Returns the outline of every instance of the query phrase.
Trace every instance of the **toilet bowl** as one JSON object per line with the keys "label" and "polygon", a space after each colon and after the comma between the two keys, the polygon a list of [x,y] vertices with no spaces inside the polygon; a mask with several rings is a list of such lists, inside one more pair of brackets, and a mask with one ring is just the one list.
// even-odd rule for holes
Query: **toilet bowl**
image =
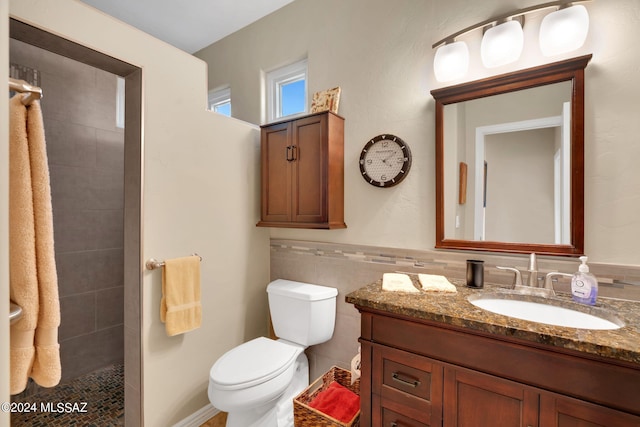
{"label": "toilet bowl", "polygon": [[228,413],[227,427],[293,427],[293,398],[305,389],[309,383],[308,361],[304,351],[307,347],[330,339],[334,330],[336,289],[304,283],[278,280],[269,284],[267,289],[272,320],[278,340],[261,337],[251,340],[228,351],[215,362],[210,371],[208,393],[209,399],[215,408]]}

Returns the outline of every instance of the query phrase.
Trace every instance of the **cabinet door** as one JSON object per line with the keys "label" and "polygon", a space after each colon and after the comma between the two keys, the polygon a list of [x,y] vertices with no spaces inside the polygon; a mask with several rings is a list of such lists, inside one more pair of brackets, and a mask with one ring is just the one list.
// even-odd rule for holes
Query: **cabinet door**
{"label": "cabinet door", "polygon": [[444,371],[444,427],[475,427],[484,426],[517,427],[531,427],[538,426],[538,404],[539,394],[533,389],[524,385],[488,375],[460,368],[446,367]]}
{"label": "cabinet door", "polygon": [[295,159],[291,164],[293,168],[292,173],[293,186],[292,199],[292,221],[300,223],[323,223],[327,221],[327,118],[324,114],[300,119],[293,122],[293,155]]}
{"label": "cabinet door", "polygon": [[261,129],[261,160],[262,168],[261,172],[262,178],[261,183],[262,199],[262,221],[286,222],[291,220],[291,161],[292,151],[291,129],[289,123],[283,123]]}
{"label": "cabinet door", "polygon": [[615,410],[568,397],[547,393],[541,396],[540,422],[542,427],[636,427],[640,426],[640,417],[631,415]]}

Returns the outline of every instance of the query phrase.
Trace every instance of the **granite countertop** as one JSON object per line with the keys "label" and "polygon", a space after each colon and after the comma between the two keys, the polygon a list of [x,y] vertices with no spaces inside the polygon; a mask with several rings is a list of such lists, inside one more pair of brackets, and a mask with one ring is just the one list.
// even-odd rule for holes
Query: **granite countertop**
{"label": "granite countertop", "polygon": [[[477,293],[507,294],[513,292],[502,287],[487,285],[482,289],[467,288],[463,280],[449,279],[457,288],[458,293],[432,292],[420,291],[420,293],[392,292],[382,290],[382,280],[378,281],[346,295],[346,302],[359,306],[393,314],[442,323],[463,328],[572,350],[627,362],[640,364],[640,303],[631,301],[602,298],[598,298],[595,310],[604,310],[624,321],[625,326],[615,330],[591,330],[562,327],[527,321],[492,313],[470,303],[466,298]],[[579,305],[571,301],[570,296],[560,295],[549,299],[553,305],[577,307],[582,311],[594,310],[589,306]],[[531,296],[532,300],[543,298]],[[419,286],[414,279],[414,285]]]}

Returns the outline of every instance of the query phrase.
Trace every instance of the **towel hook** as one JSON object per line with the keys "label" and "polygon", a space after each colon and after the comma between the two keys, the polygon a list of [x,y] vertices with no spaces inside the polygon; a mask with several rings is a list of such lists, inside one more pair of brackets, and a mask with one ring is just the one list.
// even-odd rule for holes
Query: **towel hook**
{"label": "towel hook", "polygon": [[[156,260],[155,258],[151,258],[146,261],[145,265],[146,269],[151,270],[157,269],[165,266],[165,261]],[[198,256],[200,260],[201,261],[202,261],[202,257],[196,253],[193,253],[192,256]]]}

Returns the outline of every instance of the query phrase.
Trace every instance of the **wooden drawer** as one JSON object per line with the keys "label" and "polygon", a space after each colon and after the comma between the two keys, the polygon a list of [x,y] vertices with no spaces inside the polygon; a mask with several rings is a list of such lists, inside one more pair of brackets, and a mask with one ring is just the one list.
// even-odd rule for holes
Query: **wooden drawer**
{"label": "wooden drawer", "polygon": [[[418,424],[411,424],[395,421],[398,426],[407,426],[437,425],[442,415],[443,366],[425,357],[380,345],[373,344],[372,393],[380,398],[381,403],[379,416],[382,421],[392,419],[396,413],[411,417],[415,420],[419,420]],[[374,424],[387,426],[392,421],[388,423]]]}
{"label": "wooden drawer", "polygon": [[415,368],[406,364],[400,363],[390,358],[382,357],[382,386],[384,387],[402,391],[428,401],[430,401],[431,395],[431,372]]}
{"label": "wooden drawer", "polygon": [[430,424],[425,424],[424,414],[414,408],[407,407],[391,400],[383,400],[378,396],[374,394],[372,401],[377,411],[373,414],[372,421],[372,427],[430,427]]}

